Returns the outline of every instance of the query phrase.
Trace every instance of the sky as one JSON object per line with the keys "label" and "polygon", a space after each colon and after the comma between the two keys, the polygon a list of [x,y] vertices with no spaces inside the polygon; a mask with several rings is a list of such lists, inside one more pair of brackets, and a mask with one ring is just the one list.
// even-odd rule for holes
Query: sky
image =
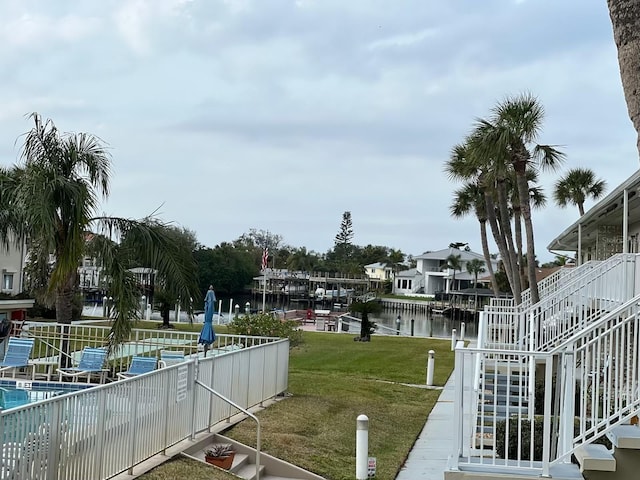
{"label": "sky", "polygon": [[5,0],[0,3],[0,164],[9,166],[20,161],[21,136],[33,126],[26,115],[34,111],[53,120],[60,131],[92,133],[108,143],[112,159],[111,194],[99,213],[139,219],[155,212],[162,219],[193,231],[202,245],[209,247],[233,240],[254,228],[281,235],[285,244],[323,253],[332,248],[344,211],[351,211],[355,245],[384,245],[414,255],[445,248],[452,242],[467,242],[474,251],[482,251],[477,219],[452,220],[449,210],[457,184],[448,179],[443,167],[454,145],[462,141],[478,118],[489,116],[492,107],[507,97],[529,91],[545,106],[546,117],[539,143],[558,145],[567,157],[561,170],[543,174],[539,183],[550,199],[546,208],[533,212],[537,256],[542,262],[554,259],[545,246],[579,217],[577,207],[561,209],[552,203],[553,183],[570,168],[589,167],[613,189],[639,167],[636,136],[628,117],[619,76],[616,51],[605,0],[145,0],[57,1]]}

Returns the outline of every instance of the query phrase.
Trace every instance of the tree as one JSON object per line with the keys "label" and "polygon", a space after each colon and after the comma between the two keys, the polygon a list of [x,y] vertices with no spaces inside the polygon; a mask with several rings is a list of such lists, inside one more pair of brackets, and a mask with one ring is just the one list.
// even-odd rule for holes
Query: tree
{"label": "tree", "polygon": [[587,198],[596,200],[602,197],[606,189],[606,181],[602,180],[596,180],[595,174],[592,170],[584,168],[576,168],[568,171],[567,174],[558,180],[555,185],[554,198],[557,205],[564,208],[570,203],[577,206],[579,211],[580,216],[584,216],[584,204]]}
{"label": "tree", "polygon": [[487,230],[486,231],[487,215],[485,209],[484,195],[478,183],[470,182],[454,192],[454,201],[450,207],[451,215],[455,218],[460,218],[468,214],[473,210],[479,223],[482,248],[483,253],[490,277],[492,288],[496,297],[500,294],[495,278],[488,245]]}
{"label": "tree", "polygon": [[486,271],[485,266],[485,262],[480,259],[470,259],[466,264],[466,269],[468,273],[474,276],[474,287],[478,288],[477,287],[478,279],[478,275]]}
{"label": "tree", "polygon": [[[138,257],[150,268],[157,270],[166,287],[187,300],[196,290],[194,265],[185,264],[173,240],[165,235],[164,224],[151,217],[140,220],[96,216],[100,198],[108,198],[110,174],[110,156],[103,142],[96,137],[85,133],[60,133],[51,120],[44,121],[35,113],[30,116],[35,126],[24,135],[24,143],[21,152],[22,165],[3,172],[0,178],[1,202],[0,211],[4,211],[3,220],[7,221],[0,229],[1,240],[6,242],[8,235],[27,236],[32,247],[29,253],[40,259],[52,254],[55,261],[46,289],[49,299],[55,303],[57,322],[69,324],[72,318],[72,301],[78,286],[77,269],[83,257],[89,252],[96,257],[108,282],[109,295],[114,298],[116,314],[109,339],[111,344],[118,344],[126,338],[138,314],[139,304],[136,282],[128,269],[130,256],[128,249],[135,249]],[[127,238],[127,249],[120,248],[120,240]],[[87,242],[87,234],[90,230],[96,233]],[[64,367],[69,359],[65,356]]]}
{"label": "tree", "polygon": [[530,94],[523,94],[503,100],[494,107],[490,119],[480,121],[482,147],[486,161],[493,161],[500,159],[500,171],[505,171],[504,164],[508,165],[515,173],[518,193],[527,242],[527,270],[532,303],[539,302],[535,268],[535,247],[527,173],[529,169],[540,170],[544,169],[551,170],[557,169],[564,159],[564,155],[553,146],[540,144],[536,142],[541,132],[544,115],[544,109],[538,100]]}
{"label": "tree", "polygon": [[640,153],[640,77],[638,73],[640,69],[640,24],[640,4],[635,0],[607,0],[614,37],[617,48],[620,73],[629,116],[638,135],[637,148]]}
{"label": "tree", "polygon": [[455,290],[455,280],[456,280],[455,276],[456,271],[461,271],[462,269],[461,254],[456,254],[452,253],[446,257],[444,265],[442,266],[442,270],[449,269],[453,270],[452,282],[449,290]]}
{"label": "tree", "polygon": [[361,316],[361,329],[360,336],[355,339],[368,342],[375,329],[375,324],[369,321],[369,315],[372,314],[379,313],[382,309],[381,304],[374,300],[372,300],[367,302],[355,301],[349,306],[349,310],[354,313],[359,313]]}
{"label": "tree", "polygon": [[335,247],[342,246],[351,245],[351,241],[354,235],[353,230],[352,220],[350,211],[344,211],[339,231],[336,235],[335,240]]}

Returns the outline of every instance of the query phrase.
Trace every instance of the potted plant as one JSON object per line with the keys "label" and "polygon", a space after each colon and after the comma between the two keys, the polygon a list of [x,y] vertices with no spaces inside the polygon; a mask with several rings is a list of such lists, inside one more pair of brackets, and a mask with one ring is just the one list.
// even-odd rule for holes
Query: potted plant
{"label": "potted plant", "polygon": [[205,460],[206,462],[227,470],[231,468],[236,451],[235,453],[231,444],[216,444],[204,451],[205,455]]}

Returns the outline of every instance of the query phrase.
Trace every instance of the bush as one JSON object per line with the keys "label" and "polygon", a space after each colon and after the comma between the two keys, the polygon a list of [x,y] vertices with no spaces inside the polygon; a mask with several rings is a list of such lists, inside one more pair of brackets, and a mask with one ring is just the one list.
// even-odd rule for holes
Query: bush
{"label": "bush", "polygon": [[273,337],[288,338],[290,343],[290,347],[294,347],[302,344],[302,333],[297,322],[292,320],[283,320],[279,318],[274,314],[268,313],[249,314],[251,315],[236,316],[228,326],[233,333],[241,335],[262,336]]}
{"label": "bush", "polygon": [[[508,457],[511,459],[517,458],[518,441],[520,441],[521,453],[521,460],[530,460],[531,444],[531,424],[529,420],[525,419],[520,419],[520,430],[518,427],[518,421],[517,417],[512,417],[509,421]],[[542,461],[543,437],[543,416],[534,416],[534,427],[535,442],[533,452],[534,456],[533,461]],[[499,420],[496,425],[496,453],[500,458],[505,458],[505,444],[506,420]],[[603,436],[592,443],[605,445],[607,448],[611,448],[611,443],[607,437]],[[574,422],[574,431],[576,435],[579,431],[579,419],[576,418]],[[551,421],[553,426],[554,418]]]}

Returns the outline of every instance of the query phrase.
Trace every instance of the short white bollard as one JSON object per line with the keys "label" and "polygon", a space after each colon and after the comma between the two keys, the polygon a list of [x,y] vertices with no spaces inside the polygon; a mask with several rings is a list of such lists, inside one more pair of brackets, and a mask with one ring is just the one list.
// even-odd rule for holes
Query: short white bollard
{"label": "short white bollard", "polygon": [[429,350],[428,355],[427,369],[426,380],[426,385],[429,386],[433,386],[434,366],[434,357],[435,353],[433,350]]}
{"label": "short white bollard", "polygon": [[108,310],[108,297],[104,296],[103,299],[103,318],[107,318]]}
{"label": "short white bollard", "polygon": [[359,415],[357,418],[356,447],[356,480],[367,480],[368,476],[368,438],[369,420],[366,415]]}
{"label": "short white bollard", "polygon": [[149,303],[147,304],[146,313],[146,320],[149,321],[150,321],[151,317],[151,304]]}
{"label": "short white bollard", "polygon": [[455,350],[457,334],[456,328],[452,330],[451,343],[451,350],[453,351]]}
{"label": "short white bollard", "polygon": [[464,341],[465,338],[465,334],[466,326],[464,322],[462,322],[461,325],[460,340]]}

